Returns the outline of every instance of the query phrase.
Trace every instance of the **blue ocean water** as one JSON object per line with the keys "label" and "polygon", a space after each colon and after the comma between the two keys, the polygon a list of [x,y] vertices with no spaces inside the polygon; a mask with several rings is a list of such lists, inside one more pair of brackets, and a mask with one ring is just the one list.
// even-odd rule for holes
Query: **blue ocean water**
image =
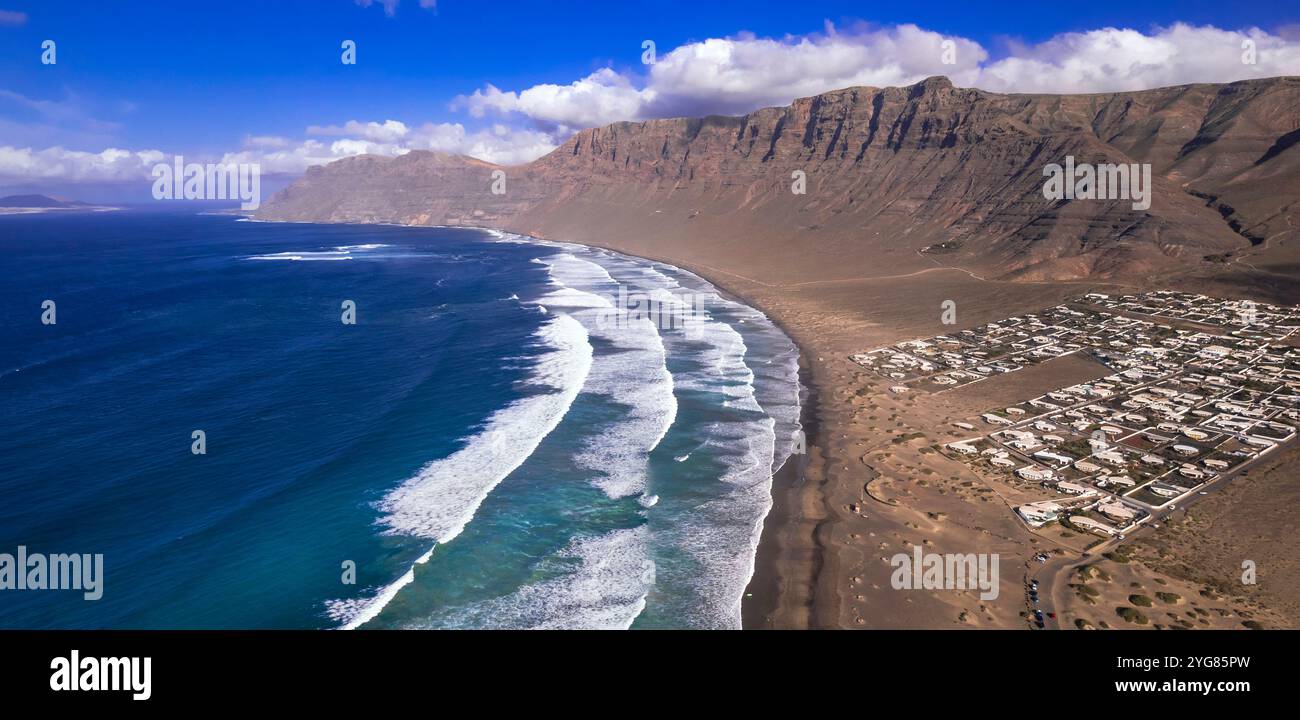
{"label": "blue ocean water", "polygon": [[[227,216],[128,211],[0,217],[0,552],[103,553],[104,598],[93,602],[72,591],[0,590],[0,627],[77,628],[738,627],[740,602],[770,498],[771,474],[789,454],[798,423],[797,352],[788,339],[758,312],[720,296],[701,279],[669,266],[601,251],[470,229],[258,223]],[[688,297],[696,310],[685,323],[660,323],[624,312],[619,294],[659,298],[666,308]],[[40,323],[44,300],[56,301],[57,324]],[[191,452],[195,430],[206,436],[206,454]],[[355,305],[355,325],[342,322],[346,300]]]}

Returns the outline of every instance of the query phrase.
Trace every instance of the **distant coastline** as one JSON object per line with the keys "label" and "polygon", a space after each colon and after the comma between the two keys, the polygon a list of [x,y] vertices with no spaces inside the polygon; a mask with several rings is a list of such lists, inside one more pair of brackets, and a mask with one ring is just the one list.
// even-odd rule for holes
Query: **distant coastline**
{"label": "distant coastline", "polygon": [[120,211],[121,207],[105,206],[86,206],[82,207],[0,207],[0,215],[19,215],[40,214],[62,212],[99,212]]}

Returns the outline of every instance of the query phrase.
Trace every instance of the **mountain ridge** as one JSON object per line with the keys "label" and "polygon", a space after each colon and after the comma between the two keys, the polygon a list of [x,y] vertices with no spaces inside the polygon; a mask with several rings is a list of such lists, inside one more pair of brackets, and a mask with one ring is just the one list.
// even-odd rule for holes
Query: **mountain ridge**
{"label": "mountain ridge", "polygon": [[[1205,272],[1264,247],[1293,245],[1300,186],[1300,77],[1080,95],[1002,94],[956,86],[938,75],[906,87],[840,89],[742,115],[621,122],[580,131],[549,154],[521,166],[500,166],[467,157],[417,151],[399,157],[357,156],[315,168],[262,205],[260,219],[494,227],[715,267],[776,284],[866,276],[884,269],[903,271],[951,265],[992,277],[1027,280],[1129,277],[1181,271]],[[1091,163],[1150,163],[1154,175],[1151,208],[1135,212],[1127,200],[1051,201],[1042,196],[1042,167],[1070,156]],[[806,195],[791,192],[796,170],[805,173]],[[493,172],[505,173],[504,194],[492,194]]]}
{"label": "mountain ridge", "polygon": [[63,208],[88,207],[89,203],[40,194],[23,194],[11,195],[0,197],[0,207],[9,208]]}

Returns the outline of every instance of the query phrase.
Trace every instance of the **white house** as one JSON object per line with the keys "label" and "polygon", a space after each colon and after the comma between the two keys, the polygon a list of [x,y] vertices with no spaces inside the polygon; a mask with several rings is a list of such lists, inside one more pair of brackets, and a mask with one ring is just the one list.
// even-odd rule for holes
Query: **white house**
{"label": "white house", "polygon": [[1136,482],[1127,476],[1120,475],[1118,476],[1104,476],[1099,479],[1097,484],[1104,486],[1116,485],[1122,487],[1134,487]]}
{"label": "white house", "polygon": [[1055,453],[1045,450],[1041,450],[1032,454],[1034,458],[1061,467],[1071,464],[1075,460],[1073,458]]}
{"label": "white house", "polygon": [[1086,496],[1096,494],[1096,490],[1070,481],[1063,481],[1056,484],[1056,489],[1061,492],[1072,495]]}
{"label": "white house", "polygon": [[1018,515],[1028,524],[1033,527],[1040,527],[1057,519],[1061,507],[1054,502],[1044,501],[1020,506],[1015,509]]}
{"label": "white house", "polygon": [[1126,461],[1123,455],[1115,451],[1105,451],[1094,454],[1093,458],[1105,463],[1116,466],[1122,466],[1126,465]]}
{"label": "white house", "polygon": [[1121,503],[1112,501],[1103,501],[1097,505],[1097,511],[1119,521],[1134,520],[1138,514],[1132,509],[1127,507]]}
{"label": "white house", "polygon": [[1088,517],[1080,516],[1074,516],[1070,518],[1070,523],[1084,530],[1093,531],[1112,536],[1118,533],[1117,529],[1111,526]]}
{"label": "white house", "polygon": [[1045,482],[1051,480],[1053,475],[1050,470],[1039,468],[1032,465],[1028,465],[1016,470],[1015,474],[1023,479],[1035,482]]}
{"label": "white house", "polygon": [[948,444],[947,447],[952,450],[961,454],[968,455],[977,454],[977,449],[962,442],[954,442]]}

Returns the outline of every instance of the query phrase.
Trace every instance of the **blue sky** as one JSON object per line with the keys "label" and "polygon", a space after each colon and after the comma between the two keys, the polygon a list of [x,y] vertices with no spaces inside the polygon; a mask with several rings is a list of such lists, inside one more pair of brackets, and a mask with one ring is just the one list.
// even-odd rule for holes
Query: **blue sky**
{"label": "blue sky", "polygon": [[[1271,2],[1024,3],[704,2],[527,2],[440,0],[432,10],[415,1],[360,3],[354,0],[280,0],[181,3],[0,0],[0,188],[134,179],[140,159],[66,157],[49,149],[99,154],[111,147],[133,153],[149,150],[208,158],[265,159],[269,170],[291,175],[309,164],[360,151],[392,153],[425,148],[467,152],[500,162],[524,162],[588,124],[661,115],[743,111],[848,84],[900,84],[941,72],[962,83],[1000,91],[1120,90],[1190,81],[1217,81],[1300,72],[1300,4]],[[1260,63],[1241,65],[1239,38],[1259,38]],[[959,63],[939,64],[937,42],[954,38]],[[653,68],[641,63],[643,40],[654,40],[660,61]],[[357,65],[339,62],[344,38],[358,43]],[[42,40],[57,42],[57,65],[40,64]],[[1119,57],[1120,67],[1094,71],[1088,67]],[[1106,28],[1132,30],[1127,37],[1102,36]],[[1169,30],[1178,22],[1191,27],[1181,34]]]}

